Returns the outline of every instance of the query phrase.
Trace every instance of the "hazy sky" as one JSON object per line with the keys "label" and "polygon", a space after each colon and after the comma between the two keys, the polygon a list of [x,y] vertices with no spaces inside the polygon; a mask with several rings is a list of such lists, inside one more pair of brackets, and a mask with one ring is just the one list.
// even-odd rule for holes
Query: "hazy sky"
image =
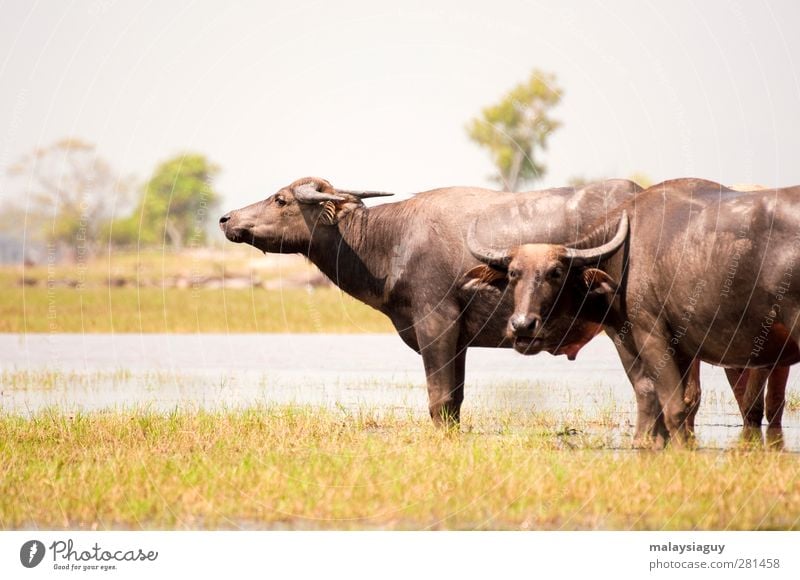
{"label": "hazy sky", "polygon": [[[642,171],[656,180],[697,175],[725,182],[757,182],[772,185],[800,184],[800,1],[536,1],[164,2],[92,0],[81,2],[14,0],[0,3],[0,163],[4,168],[27,151],[68,135],[90,140],[119,171],[145,177],[158,160],[185,150],[202,151],[224,168],[218,184],[230,208],[259,199],[300,176],[319,175],[341,186],[409,192],[456,184],[488,185],[492,167],[486,154],[465,138],[465,122],[538,67],[556,73],[566,94],[555,114],[565,125],[553,135],[545,161],[550,170],[541,186],[562,184],[571,176],[625,176]],[[2,196],[14,193],[5,177],[1,178]]]}

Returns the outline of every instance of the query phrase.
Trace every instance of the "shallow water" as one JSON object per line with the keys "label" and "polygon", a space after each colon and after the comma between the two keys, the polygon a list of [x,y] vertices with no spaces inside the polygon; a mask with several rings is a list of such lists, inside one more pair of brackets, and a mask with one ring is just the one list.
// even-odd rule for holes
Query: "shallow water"
{"label": "shallow water", "polygon": [[[255,404],[289,403],[405,411],[425,415],[427,399],[421,358],[394,335],[235,335],[32,334],[26,335],[0,335],[0,370],[33,372],[33,376],[24,387],[7,381],[0,385],[0,405],[6,412],[27,413],[53,406],[69,411],[146,406],[154,409],[239,407]],[[632,390],[610,340],[599,336],[583,349],[575,362],[545,354],[526,358],[510,350],[473,348],[468,354],[465,411],[510,409],[553,412],[564,414],[583,412],[588,418],[601,416],[618,424],[622,440],[635,419]],[[740,440],[741,420],[722,369],[702,365],[703,402],[697,420],[698,442],[705,447],[728,447]],[[785,448],[800,452],[800,413],[786,411],[784,421]],[[47,386],[40,386],[35,377],[46,370],[69,374]],[[800,375],[792,374],[787,392],[796,392]]]}

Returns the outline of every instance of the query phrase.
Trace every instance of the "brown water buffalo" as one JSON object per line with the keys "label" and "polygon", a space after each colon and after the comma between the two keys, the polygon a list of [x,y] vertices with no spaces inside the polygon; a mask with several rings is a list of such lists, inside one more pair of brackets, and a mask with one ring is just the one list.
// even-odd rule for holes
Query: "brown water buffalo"
{"label": "brown water buffalo", "polygon": [[[770,429],[780,429],[785,402],[785,392],[789,374],[789,367],[777,367],[773,369],[724,369],[731,385],[744,422],[745,427],[761,427],[762,418],[766,417]],[[770,188],[757,184],[736,184],[728,187],[733,190],[742,192],[755,191],[763,191]]]}
{"label": "brown water buffalo", "polygon": [[[789,374],[789,367],[777,367],[773,369],[724,369],[731,385],[744,422],[745,427],[761,427],[762,418],[766,417],[770,429],[779,429],[782,424],[782,417],[785,404],[785,392]],[[736,184],[729,187],[734,190],[742,192],[755,191],[763,191],[770,188],[757,184]]]}
{"label": "brown water buffalo", "polygon": [[591,231],[591,225],[642,189],[629,180],[611,180],[579,188],[562,188],[523,193],[508,193],[468,187],[451,187],[420,193],[407,200],[367,208],[361,199],[383,194],[338,189],[323,179],[309,177],[297,180],[266,199],[222,216],[220,226],[230,241],[248,243],[265,252],[296,253],[304,255],[345,292],[387,315],[406,344],[421,354],[427,378],[430,413],[435,422],[458,421],[463,398],[466,354],[468,346],[510,347],[505,328],[513,307],[513,299],[489,285],[475,285],[461,273],[481,265],[466,248],[465,236],[470,224],[480,215],[504,240],[519,241],[522,232],[543,243],[566,243],[576,241]]}
{"label": "brown water buffalo", "polygon": [[800,244],[800,187],[742,193],[713,182],[696,179],[678,179],[655,185],[617,208],[613,215],[579,243],[566,245],[533,243],[502,250],[488,248],[472,230],[469,243],[474,254],[512,285],[516,306],[507,326],[516,350],[529,355],[544,351],[573,355],[602,329],[611,336],[636,393],[638,412],[636,435],[639,441],[651,435],[660,447],[670,436],[682,443],[700,397],[691,372],[696,359],[733,369],[775,369],[799,362],[800,276],[794,275]]}
{"label": "brown water buffalo", "polygon": [[789,367],[777,366],[775,368],[757,369],[742,369],[726,368],[725,372],[731,384],[746,427],[760,427],[762,423],[762,418],[766,418],[769,428],[776,429],[782,427],[782,417],[785,404],[785,394],[789,373]]}

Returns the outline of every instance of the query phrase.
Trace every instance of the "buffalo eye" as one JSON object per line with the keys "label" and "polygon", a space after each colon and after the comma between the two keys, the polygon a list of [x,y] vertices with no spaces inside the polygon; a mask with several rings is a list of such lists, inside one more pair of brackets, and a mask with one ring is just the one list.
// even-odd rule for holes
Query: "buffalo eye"
{"label": "buffalo eye", "polygon": [[509,282],[513,283],[515,282],[519,279],[520,275],[520,271],[516,269],[510,269],[508,272],[508,276]]}
{"label": "buffalo eye", "polygon": [[277,195],[275,198],[275,203],[280,207],[287,205],[287,202],[285,198],[281,195]]}
{"label": "buffalo eye", "polygon": [[548,280],[560,280],[563,276],[563,271],[561,267],[555,267],[547,272],[546,276]]}

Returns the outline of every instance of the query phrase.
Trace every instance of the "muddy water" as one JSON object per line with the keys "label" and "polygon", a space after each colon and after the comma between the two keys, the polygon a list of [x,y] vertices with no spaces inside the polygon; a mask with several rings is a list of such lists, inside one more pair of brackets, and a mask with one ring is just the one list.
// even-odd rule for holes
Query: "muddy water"
{"label": "muddy water", "polygon": [[[288,403],[401,410],[424,414],[427,402],[421,358],[393,335],[153,335],[44,334],[40,335],[0,335],[0,370],[33,372],[29,380],[16,385],[7,380],[0,387],[0,404],[6,412],[29,413],[46,406],[68,410],[90,410],[144,406],[156,409],[240,407],[255,404]],[[582,411],[588,416],[610,416],[625,429],[635,420],[632,390],[610,341],[600,336],[585,347],[575,362],[545,354],[527,358],[502,349],[471,349],[468,355],[465,411],[516,409],[562,413]],[[705,447],[727,447],[739,440],[741,420],[722,369],[702,365],[703,402],[697,421],[698,440]],[[800,451],[800,412],[786,412],[784,434],[787,449]],[[797,392],[800,371],[791,376],[787,392]],[[62,378],[53,384],[38,377],[47,370]]]}

